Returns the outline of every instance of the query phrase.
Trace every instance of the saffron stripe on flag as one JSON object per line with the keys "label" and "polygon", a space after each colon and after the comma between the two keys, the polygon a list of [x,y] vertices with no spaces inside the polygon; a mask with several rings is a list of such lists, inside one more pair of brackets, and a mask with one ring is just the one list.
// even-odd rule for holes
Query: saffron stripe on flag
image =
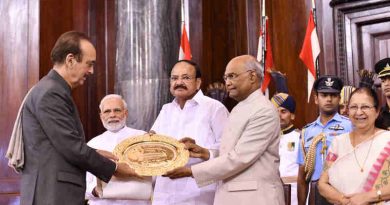
{"label": "saffron stripe on flag", "polygon": [[320,52],[320,48],[317,34],[316,30],[316,26],[314,20],[313,10],[311,10],[310,13],[308,24],[306,31],[304,42],[299,56],[300,58],[306,66],[308,70],[308,87],[307,85],[308,91],[308,101],[309,103],[312,88],[314,81],[316,78],[316,61],[318,57]]}
{"label": "saffron stripe on flag", "polygon": [[187,33],[185,26],[185,25],[184,21],[182,25],[182,29],[181,42],[179,52],[179,60],[191,60],[192,58],[191,50],[190,45],[188,38]]}
{"label": "saffron stripe on flag", "polygon": [[271,76],[270,73],[273,68],[274,64],[273,62],[273,58],[271,42],[271,37],[270,33],[268,17],[266,20],[266,43],[266,53],[265,60],[264,77],[263,82],[261,88],[262,92],[264,93],[268,87],[271,80]]}

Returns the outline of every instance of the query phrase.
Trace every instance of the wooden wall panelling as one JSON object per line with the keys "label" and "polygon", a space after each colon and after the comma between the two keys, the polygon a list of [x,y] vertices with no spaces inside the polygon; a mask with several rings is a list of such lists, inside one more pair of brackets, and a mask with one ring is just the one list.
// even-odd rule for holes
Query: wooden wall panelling
{"label": "wooden wall panelling", "polygon": [[[5,156],[13,126],[19,108],[24,97],[27,92],[38,79],[38,42],[39,38],[38,31],[38,24],[39,0],[5,0],[0,2],[0,17],[2,20],[2,25],[0,35],[1,44],[0,45],[0,86],[1,90],[0,107],[0,155]],[[19,176],[13,170],[7,166],[8,161],[3,156],[0,160],[0,204],[19,204]]]}
{"label": "wooden wall panelling", "polygon": [[319,59],[320,73],[323,75],[327,74],[328,75],[337,75],[335,51],[334,27],[332,15],[333,11],[330,5],[330,0],[322,0],[320,1],[316,1],[317,21],[317,32],[320,44],[321,53]]}
{"label": "wooden wall panelling", "polygon": [[[229,0],[228,3],[228,28],[227,26],[229,44],[228,47],[229,47],[228,52],[229,50],[228,57],[229,57],[228,61],[237,56],[248,54],[248,42],[247,35],[249,26],[247,20],[247,1],[239,0]],[[252,25],[255,26],[257,25]]]}
{"label": "wooden wall panelling", "polygon": [[385,38],[384,36],[390,32],[389,22],[390,16],[389,7],[390,9],[390,2],[382,0],[372,0],[368,1],[358,1],[350,3],[339,4],[334,7],[335,30],[336,41],[337,67],[338,72],[345,82],[349,84],[353,84],[357,85],[359,81],[357,71],[364,68],[372,70],[374,65],[380,58],[378,53],[379,49],[375,43],[377,38]]}
{"label": "wooden wall panelling", "polygon": [[[190,10],[194,9],[202,15],[201,22],[191,27],[201,26],[202,36],[196,36],[195,42],[203,42],[200,44],[194,44],[201,47],[201,55],[199,60],[203,75],[203,84],[202,88],[204,91],[208,84],[216,81],[223,82],[222,76],[224,73],[227,63],[234,57],[248,53],[248,31],[247,13],[248,5],[247,1],[235,0],[223,1],[225,0],[218,0],[214,1],[201,1],[201,8],[192,6],[190,5]],[[226,103],[230,110],[236,103],[233,99],[228,98]],[[190,27],[190,42],[195,39]],[[255,5],[252,1],[250,5]]]}
{"label": "wooden wall panelling", "polygon": [[[198,64],[201,68],[203,73],[204,68],[202,66],[201,62],[201,58],[203,53],[202,44],[203,27],[202,8],[202,0],[190,0],[189,2],[188,0],[189,8],[189,39],[191,48],[192,56],[192,60]],[[204,81],[203,84],[205,84]]]}
{"label": "wooden wall panelling", "polygon": [[273,0],[271,1],[266,1],[267,5],[272,5],[271,12],[266,12],[270,14],[269,19],[272,32],[272,42],[274,65],[274,69],[286,74],[289,92],[295,99],[297,104],[296,111],[295,125],[301,127],[306,124],[315,120],[317,116],[317,108],[313,101],[314,101],[312,97],[310,103],[307,103],[307,69],[299,57],[300,50],[301,50],[306,30],[309,15],[309,11],[311,7],[311,1],[300,0],[294,1]]}
{"label": "wooden wall panelling", "polygon": [[229,26],[227,16],[231,15],[229,13],[228,2],[223,3],[220,1],[202,1],[202,29],[203,33],[202,40],[202,51],[201,64],[202,70],[204,74],[203,81],[204,81],[203,86],[205,86],[211,82],[218,81],[222,82],[222,76],[224,72],[227,63],[229,59],[228,53],[230,48],[229,43],[229,35],[227,29]]}
{"label": "wooden wall panelling", "polygon": [[[357,71],[364,68],[369,70],[374,71],[374,64],[381,59],[390,56],[389,52],[390,48],[390,2],[385,0],[370,0],[368,1],[362,1],[346,2],[338,4],[334,7],[335,29],[336,42],[337,64],[337,69],[345,81],[351,84],[358,85],[359,81],[359,77]],[[384,105],[385,101],[380,88],[380,81],[378,78],[375,83],[378,88],[378,95],[381,99],[381,100]]]}
{"label": "wooden wall panelling", "polygon": [[261,9],[260,0],[246,0],[246,9],[247,13],[246,17],[247,35],[247,53],[253,56],[257,57],[258,41],[260,33]]}
{"label": "wooden wall panelling", "polygon": [[85,122],[88,132],[87,138],[88,140],[100,134],[105,131],[100,120],[99,113],[100,112],[99,107],[100,101],[105,95],[114,93],[115,77],[116,53],[116,15],[115,17],[116,9],[116,5],[115,1],[109,0],[89,0],[90,9],[89,10],[89,31],[93,41],[95,42],[97,54],[97,65],[95,66],[94,73],[87,88],[88,98],[86,111],[85,115],[88,117],[88,121]]}
{"label": "wooden wall panelling", "polygon": [[[215,1],[196,1],[190,4],[190,16],[201,14],[201,20],[195,18],[190,18],[190,40],[192,48],[195,51],[193,55],[194,60],[199,60],[203,74],[203,90],[210,82],[222,81],[222,76],[227,64],[233,57],[248,53],[256,56],[257,52],[257,48],[260,16],[260,0],[248,0],[244,1],[232,0],[227,1],[219,0]],[[299,127],[315,119],[316,115],[316,107],[312,100],[310,104],[306,104],[306,85],[302,85],[302,79],[306,79],[307,71],[304,65],[299,58],[299,53],[303,42],[309,14],[310,5],[311,1],[299,0],[300,1],[266,0],[267,14],[270,19],[270,28],[272,35],[272,44],[275,68],[287,74],[288,78],[288,84],[291,93],[297,100],[297,113],[296,123]],[[228,98],[226,103],[228,108],[232,108],[235,104],[234,100]],[[201,31],[202,35],[198,35],[197,31]],[[271,95],[273,92],[273,87],[271,84]]]}

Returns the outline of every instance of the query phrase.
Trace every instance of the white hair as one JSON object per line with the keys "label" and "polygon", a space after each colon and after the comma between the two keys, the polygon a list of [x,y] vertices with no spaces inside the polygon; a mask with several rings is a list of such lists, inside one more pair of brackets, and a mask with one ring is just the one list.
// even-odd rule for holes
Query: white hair
{"label": "white hair", "polygon": [[108,94],[110,95],[106,95],[101,101],[99,107],[101,112],[103,111],[103,107],[104,101],[106,101],[108,99],[114,98],[122,100],[124,108],[125,109],[127,109],[127,104],[121,95],[115,94]]}
{"label": "white hair", "polygon": [[252,59],[245,62],[245,66],[246,70],[254,70],[258,77],[259,77],[260,81],[262,81],[264,77],[264,70],[263,65],[259,62],[253,57],[254,58],[250,58]]}

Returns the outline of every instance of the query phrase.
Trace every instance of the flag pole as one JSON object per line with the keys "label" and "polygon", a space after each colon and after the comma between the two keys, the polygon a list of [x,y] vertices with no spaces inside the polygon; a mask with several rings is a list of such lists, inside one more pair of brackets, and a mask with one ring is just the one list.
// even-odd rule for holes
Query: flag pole
{"label": "flag pole", "polygon": [[181,22],[184,23],[185,21],[185,17],[184,4],[184,0],[181,0]]}
{"label": "flag pole", "polygon": [[[189,20],[189,16],[187,16],[189,12],[188,11],[188,0],[181,0],[181,34],[179,52],[179,60],[185,59],[187,60],[191,60],[192,57],[191,52],[189,40],[189,23],[188,25]],[[186,23],[187,21],[187,25]]]}
{"label": "flag pole", "polygon": [[266,25],[266,19],[267,19],[265,11],[265,1],[267,0],[262,0],[262,15],[261,19],[262,41],[262,49],[263,47],[262,58],[263,68],[265,68],[265,63],[266,49],[266,36],[267,38],[266,32],[267,34]]}
{"label": "flag pole", "polygon": [[310,10],[309,19],[306,31],[302,48],[299,57],[303,62],[306,66],[308,70],[308,85],[307,90],[308,88],[307,102],[309,103],[313,84],[315,79],[318,79],[319,75],[319,68],[318,57],[321,49],[319,43],[317,34],[317,30],[314,18],[315,17],[314,12],[315,14],[315,0],[312,0],[312,7]]}
{"label": "flag pole", "polygon": [[[318,37],[317,23],[316,10],[315,0],[312,0],[312,4],[313,18],[316,31]],[[319,58],[317,58],[315,62],[316,72],[316,79],[318,79],[320,75],[319,62]]]}

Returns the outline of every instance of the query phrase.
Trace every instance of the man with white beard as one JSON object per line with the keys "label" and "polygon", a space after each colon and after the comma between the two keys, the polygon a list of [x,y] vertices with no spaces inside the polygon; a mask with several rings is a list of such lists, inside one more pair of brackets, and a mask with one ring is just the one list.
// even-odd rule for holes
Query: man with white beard
{"label": "man with white beard", "polygon": [[[99,105],[100,111],[100,118],[103,126],[108,130],[97,136],[88,142],[88,145],[93,148],[112,152],[117,144],[118,144],[123,140],[129,137],[145,134],[145,131],[133,129],[126,126],[126,120],[128,115],[127,104],[121,96],[116,94],[111,94],[104,97]],[[86,198],[89,199],[89,204],[94,205],[117,205],[121,204],[144,205],[150,204],[150,196],[146,199],[141,199],[138,197],[146,195],[138,192],[150,192],[151,195],[151,178],[147,178],[143,181],[128,180],[124,181],[119,181],[118,179],[112,180],[104,187],[114,187],[114,192],[128,192],[123,194],[127,195],[126,199],[105,198],[105,191],[103,187],[103,195],[98,191],[101,187],[97,188],[97,178],[89,172],[87,174],[87,181]],[[136,196],[132,199],[131,195],[135,195]],[[150,189],[145,190],[145,186]],[[139,187],[137,187],[137,183],[139,183]]]}

